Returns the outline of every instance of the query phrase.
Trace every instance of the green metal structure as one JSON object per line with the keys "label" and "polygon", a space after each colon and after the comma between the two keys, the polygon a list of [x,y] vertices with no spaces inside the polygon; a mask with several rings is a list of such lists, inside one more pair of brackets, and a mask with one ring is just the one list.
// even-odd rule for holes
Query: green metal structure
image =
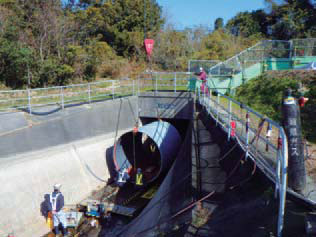
{"label": "green metal structure", "polygon": [[[222,93],[233,93],[235,88],[256,77],[267,71],[274,70],[295,70],[311,62],[316,61],[316,39],[296,39],[288,41],[276,40],[264,40],[232,57],[223,62],[220,62],[206,70],[208,73],[208,85],[209,87]],[[189,83],[188,86],[190,90],[194,90],[194,88],[200,86],[196,79],[192,78]],[[198,60],[194,60],[194,67],[189,67],[191,73],[193,68],[198,68]]]}

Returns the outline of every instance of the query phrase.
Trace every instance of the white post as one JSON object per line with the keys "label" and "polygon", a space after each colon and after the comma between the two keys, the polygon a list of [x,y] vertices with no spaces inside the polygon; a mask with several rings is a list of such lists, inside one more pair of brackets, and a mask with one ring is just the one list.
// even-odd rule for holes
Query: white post
{"label": "white post", "polygon": [[61,98],[61,105],[63,111],[64,109],[64,98],[63,87],[62,85],[60,90]]}
{"label": "white post", "polygon": [[293,41],[291,40],[289,41],[290,47],[289,51],[290,51],[289,55],[289,59],[292,59],[293,55]]}
{"label": "white post", "polygon": [[133,79],[132,83],[133,81],[132,85],[133,89],[132,94],[134,97],[135,93],[135,81]]}
{"label": "white post", "polygon": [[91,103],[91,87],[89,82],[88,85],[88,102]]}
{"label": "white post", "polygon": [[247,109],[246,116],[246,150],[245,159],[246,161],[249,155],[249,131],[250,121],[249,112]]}
{"label": "white post", "polygon": [[232,116],[231,117],[232,109],[232,103],[230,99],[229,101],[229,105],[228,103],[229,109],[229,118],[228,125],[229,129],[228,134],[228,141],[230,141],[231,127],[230,125]]}
{"label": "white post", "polygon": [[281,179],[281,163],[282,155],[282,151],[278,149],[277,152],[277,163],[276,174],[275,191],[275,196],[274,194],[275,199],[277,198],[278,194],[279,191],[280,193]]}
{"label": "white post", "polygon": [[113,101],[115,97],[114,92],[115,94],[114,83],[114,79],[112,82],[112,97]]}
{"label": "white post", "polygon": [[158,73],[156,71],[156,78],[155,76],[156,80],[155,86],[155,90],[157,93],[158,85]]}
{"label": "white post", "polygon": [[287,180],[287,176],[288,156],[288,152],[287,148],[288,146],[286,136],[282,127],[281,127],[282,149],[282,157],[281,164],[282,168],[281,173],[282,177],[281,179],[280,198],[279,212],[278,221],[278,225],[277,236],[280,237],[282,236],[282,234],[284,223],[284,215],[286,199]]}
{"label": "white post", "polygon": [[28,97],[28,105],[29,113],[32,114],[31,98],[31,90],[29,89],[27,89]]}
{"label": "white post", "polygon": [[140,75],[138,76],[137,89],[137,95],[139,95],[140,91]]}
{"label": "white post", "polygon": [[217,100],[216,111],[217,109],[216,114],[217,114],[216,117],[216,127],[218,123],[219,111],[219,107],[220,95],[221,94],[217,93]]}
{"label": "white post", "polygon": [[174,80],[174,92],[178,91],[177,90],[176,88],[177,86],[177,74],[175,71]]}

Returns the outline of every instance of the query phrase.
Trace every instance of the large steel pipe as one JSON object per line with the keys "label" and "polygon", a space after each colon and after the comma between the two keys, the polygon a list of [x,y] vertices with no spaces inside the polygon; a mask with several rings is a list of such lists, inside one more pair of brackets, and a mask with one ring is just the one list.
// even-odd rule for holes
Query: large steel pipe
{"label": "large steel pipe", "polygon": [[159,120],[160,121],[153,122],[144,126],[140,127],[136,133],[132,131],[126,133],[119,138],[114,147],[114,162],[117,173],[127,167],[131,178],[130,181],[135,182],[135,173],[138,167],[142,169],[144,180],[145,183],[149,183],[155,180],[163,172],[169,169],[177,153],[181,143],[181,137],[176,128],[167,122]]}

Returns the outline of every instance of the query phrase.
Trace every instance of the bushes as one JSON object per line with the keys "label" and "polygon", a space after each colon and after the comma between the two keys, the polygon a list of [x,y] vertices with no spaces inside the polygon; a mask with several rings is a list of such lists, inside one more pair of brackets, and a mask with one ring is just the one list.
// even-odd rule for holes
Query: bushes
{"label": "bushes", "polygon": [[256,78],[237,88],[235,98],[239,101],[248,105],[255,110],[267,116],[272,119],[281,122],[281,107],[283,92],[288,88],[293,89],[294,96],[299,97],[298,89],[299,87],[299,83],[302,83],[303,88],[306,92],[305,96],[310,99],[301,111],[303,133],[309,141],[316,142],[316,136],[315,132],[316,122],[315,118],[316,116],[316,72],[310,71],[305,71],[278,71],[266,73]]}

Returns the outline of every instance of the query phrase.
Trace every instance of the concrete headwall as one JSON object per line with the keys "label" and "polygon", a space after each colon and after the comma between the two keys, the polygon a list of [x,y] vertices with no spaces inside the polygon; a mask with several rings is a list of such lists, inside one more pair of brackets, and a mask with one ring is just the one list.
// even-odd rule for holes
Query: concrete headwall
{"label": "concrete headwall", "polygon": [[1,185],[0,200],[0,236],[4,236],[13,231],[16,236],[34,237],[44,235],[48,230],[45,224],[45,219],[41,214],[41,205],[44,200],[44,195],[50,193],[54,183],[61,183],[66,204],[76,204],[94,190],[103,185],[109,176],[106,160],[106,150],[113,145],[117,125],[119,130],[118,136],[134,127],[137,107],[135,98],[110,101],[78,108],[72,108],[45,116],[38,117],[26,115],[29,124],[34,125],[6,133],[0,137],[0,181]]}
{"label": "concrete headwall", "polygon": [[139,95],[139,107],[140,107],[139,111],[140,117],[163,118],[168,119],[166,118],[179,119],[192,119],[193,98],[193,94],[189,92],[181,92],[144,92]]}

